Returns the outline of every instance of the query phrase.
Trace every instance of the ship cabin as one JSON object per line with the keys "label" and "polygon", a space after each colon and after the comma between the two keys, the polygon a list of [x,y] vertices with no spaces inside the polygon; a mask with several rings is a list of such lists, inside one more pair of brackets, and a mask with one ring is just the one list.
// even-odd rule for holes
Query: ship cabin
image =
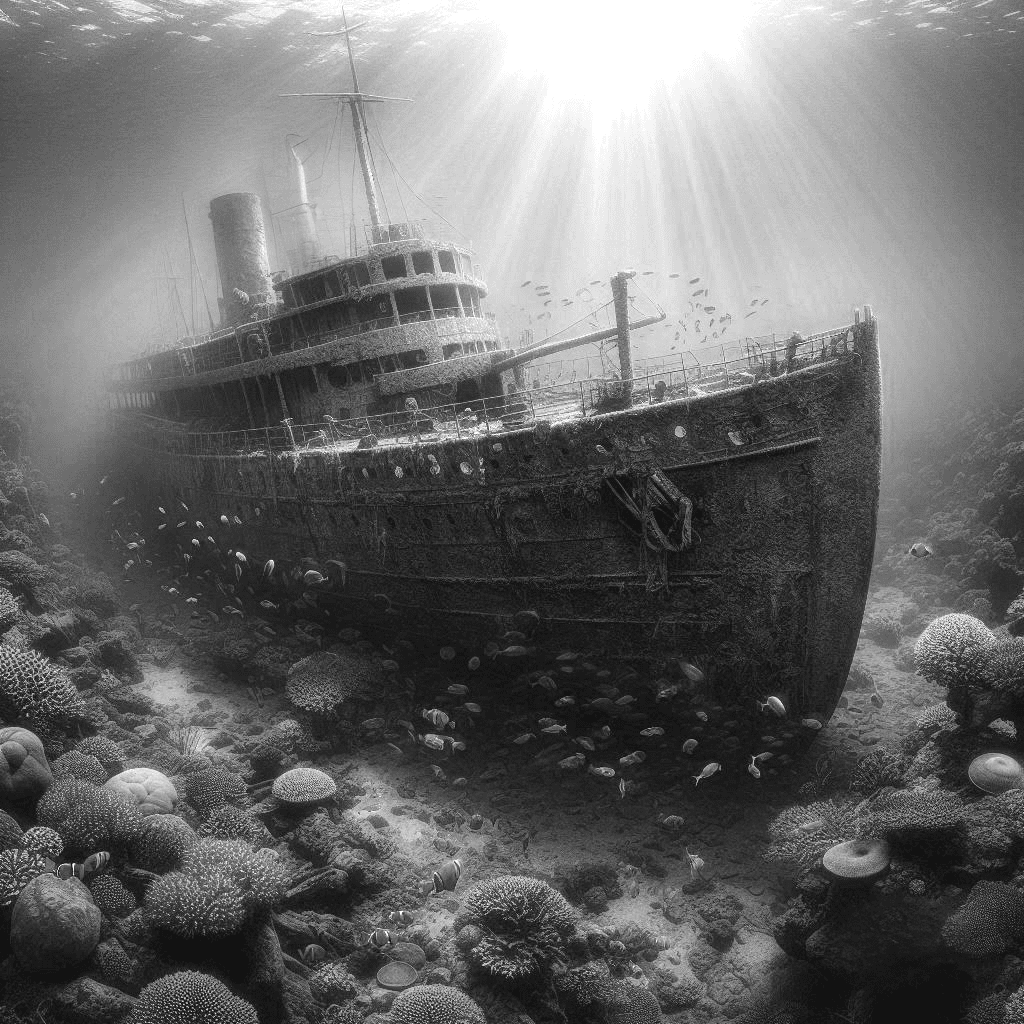
{"label": "ship cabin", "polygon": [[[222,312],[229,325],[205,337],[186,339],[175,348],[121,365],[113,387],[119,407],[144,407],[154,416],[221,429],[272,426],[287,418],[304,423],[401,412],[410,396],[424,409],[450,403],[472,404],[483,397],[502,396],[503,382],[492,366],[509,352],[500,339],[495,319],[481,307],[487,292],[468,247],[428,238],[418,222],[367,225],[367,244],[361,254],[345,258],[321,258],[298,274],[264,277],[272,291],[250,293],[235,287],[222,299]],[[236,271],[228,279],[242,279]]]}

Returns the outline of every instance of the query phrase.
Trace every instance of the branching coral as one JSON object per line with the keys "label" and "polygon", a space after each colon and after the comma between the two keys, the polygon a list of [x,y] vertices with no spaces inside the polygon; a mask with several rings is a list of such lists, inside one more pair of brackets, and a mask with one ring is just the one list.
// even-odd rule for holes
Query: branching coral
{"label": "branching coral", "polygon": [[941,790],[888,790],[872,803],[866,830],[870,835],[896,842],[913,843],[920,847],[922,843],[941,844],[950,842],[953,833],[962,830],[964,811],[963,803],[957,795]]}
{"label": "branching coral", "polygon": [[76,744],[74,750],[82,754],[95,756],[111,776],[125,769],[124,754],[116,742],[104,736],[99,735],[85,738]]}
{"label": "branching coral", "polygon": [[486,1017],[478,1005],[466,994],[451,986],[430,984],[417,986],[403,991],[392,1004],[390,1015],[393,1024],[487,1024]]}
{"label": "branching coral", "polygon": [[249,1003],[234,995],[219,981],[208,975],[193,971],[184,971],[157,979],[144,988],[126,1024],[259,1024],[256,1012]]}
{"label": "branching coral", "polygon": [[45,857],[36,852],[18,849],[11,849],[0,852],[0,908],[13,905],[24,888],[32,879],[52,869]]}
{"label": "branching coral", "polygon": [[828,800],[785,808],[769,825],[771,842],[763,854],[764,859],[776,863],[797,867],[807,867],[828,849],[838,843],[857,838],[863,834],[866,819],[863,804],[848,800]]}
{"label": "branching coral", "polygon": [[521,982],[533,977],[549,973],[554,966],[565,961],[564,941],[575,929],[578,917],[571,905],[545,881],[524,876],[504,876],[478,884],[467,893],[455,927],[471,924],[481,929],[481,939],[466,952],[467,961],[494,977],[511,982]]}
{"label": "branching coral", "polygon": [[336,714],[344,704],[355,701],[371,693],[374,683],[379,681],[380,671],[374,666],[370,666],[362,659],[338,652],[319,652],[297,662],[288,673],[286,692],[289,700],[298,708],[318,716],[331,716]]}
{"label": "branching coral", "polygon": [[187,848],[182,857],[182,868],[160,878],[148,889],[144,907],[147,919],[153,924],[183,937],[229,935],[238,932],[255,910],[270,908],[283,893],[289,878],[272,851],[256,850],[242,841],[202,839]]}
{"label": "branching coral", "polygon": [[200,770],[187,775],[185,781],[185,796],[201,818],[205,818],[215,810],[227,804],[238,804],[244,801],[246,794],[245,782],[239,775],[224,768],[214,767]]}
{"label": "branching coral", "polygon": [[981,880],[972,888],[965,903],[942,926],[942,937],[948,947],[967,957],[981,958],[1000,954],[1024,937],[1024,895],[1014,886],[1001,882]]}
{"label": "branching coral", "polygon": [[867,795],[887,786],[896,787],[904,785],[908,762],[902,753],[881,744],[858,761],[852,772],[850,783],[850,790]]}
{"label": "branching coral", "polygon": [[264,824],[253,815],[232,805],[225,805],[212,812],[199,829],[199,835],[220,839],[242,840],[255,847],[270,846],[273,842],[273,836]]}
{"label": "branching coral", "polygon": [[60,725],[72,720],[82,712],[77,690],[64,670],[33,650],[12,648],[0,645],[0,713],[9,719],[25,718],[34,723],[46,725]]}
{"label": "branching coral", "polygon": [[69,852],[87,855],[100,850],[113,851],[124,850],[131,846],[140,833],[142,817],[134,803],[116,792],[79,779],[70,778],[56,781],[40,799],[37,805],[37,816],[40,823],[57,830],[63,838]]}
{"label": "branching coral", "polygon": [[914,653],[919,672],[929,681],[951,690],[981,686],[985,680],[985,666],[988,655],[996,645],[996,639],[986,625],[978,619],[968,615],[955,613],[942,616],[928,625],[916,642]]}
{"label": "branching coral", "polygon": [[108,777],[107,771],[96,757],[75,749],[60,756],[51,765],[54,779],[75,778],[101,785],[107,781]]}

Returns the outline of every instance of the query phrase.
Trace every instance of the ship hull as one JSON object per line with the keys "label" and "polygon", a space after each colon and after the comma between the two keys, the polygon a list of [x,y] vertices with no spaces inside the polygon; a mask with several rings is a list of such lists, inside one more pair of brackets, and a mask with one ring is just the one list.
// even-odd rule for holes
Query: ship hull
{"label": "ship hull", "polygon": [[[241,574],[238,593],[280,598],[285,580],[341,625],[360,625],[474,654],[512,628],[524,631],[527,651],[580,653],[650,663],[654,671],[681,658],[700,666],[720,702],[734,704],[775,692],[796,715],[828,717],[843,689],[861,624],[874,549],[881,452],[877,322],[871,319],[852,328],[845,351],[744,387],[563,422],[535,422],[514,430],[358,450],[226,455],[180,450],[118,420],[117,454],[144,517],[162,503],[182,501],[211,528],[169,542],[170,553],[196,550],[189,572],[206,562]],[[686,530],[666,511],[687,507]],[[237,571],[227,551],[244,551],[244,568]],[[327,579],[297,581],[312,565]],[[276,561],[269,583],[261,571],[267,558]]]}

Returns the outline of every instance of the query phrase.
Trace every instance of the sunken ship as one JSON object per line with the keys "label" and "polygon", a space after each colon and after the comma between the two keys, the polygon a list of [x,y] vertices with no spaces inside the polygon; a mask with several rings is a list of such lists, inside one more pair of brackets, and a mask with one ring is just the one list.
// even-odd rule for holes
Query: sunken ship
{"label": "sunken ship", "polygon": [[[665,315],[631,318],[630,271],[610,277],[614,327],[573,337],[512,348],[483,304],[487,290],[468,247],[431,237],[420,223],[382,217],[365,115],[366,104],[389,99],[360,91],[352,63],[353,91],[325,95],[349,106],[369,214],[365,241],[342,258],[321,255],[298,163],[297,256],[293,270],[271,276],[260,199],[249,193],[214,198],[210,210],[222,295],[220,328],[118,366],[109,378],[110,420],[116,458],[140,514],[179,572],[215,576],[241,612],[258,616],[292,598],[332,620],[474,653],[528,657],[536,652],[598,654],[678,676],[680,660],[724,704],[777,694],[793,714],[828,719],[844,686],[861,624],[873,555],[880,474],[880,384],[877,322],[868,306],[849,323],[808,337],[758,337],[646,360],[634,359],[630,334]],[[589,374],[566,352],[597,343],[618,356]]]}

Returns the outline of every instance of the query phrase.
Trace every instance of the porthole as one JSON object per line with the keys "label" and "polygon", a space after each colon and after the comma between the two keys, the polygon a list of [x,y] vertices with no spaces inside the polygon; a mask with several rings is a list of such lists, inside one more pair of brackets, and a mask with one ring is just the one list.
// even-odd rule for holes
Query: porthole
{"label": "porthole", "polygon": [[429,531],[433,529],[433,523],[431,519],[427,517],[422,518],[422,523],[425,529]]}
{"label": "porthole", "polygon": [[686,429],[681,425],[677,425],[674,429],[674,434],[676,438],[681,439],[685,439],[687,435]]}
{"label": "porthole", "polygon": [[396,520],[390,515],[386,517],[386,521],[389,529],[393,531],[397,529],[397,525]]}

